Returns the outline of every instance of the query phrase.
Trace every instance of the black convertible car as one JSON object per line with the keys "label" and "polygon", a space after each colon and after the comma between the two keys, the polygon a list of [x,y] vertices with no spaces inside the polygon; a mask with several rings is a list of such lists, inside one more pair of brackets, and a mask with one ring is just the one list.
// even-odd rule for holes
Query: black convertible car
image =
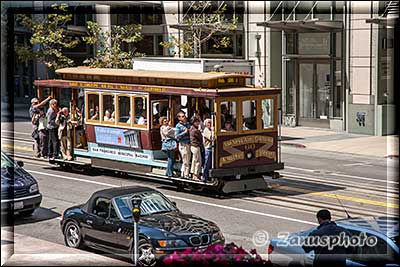
{"label": "black convertible car", "polygon": [[64,211],[61,222],[61,227],[67,247],[80,248],[85,245],[116,254],[127,256],[133,260],[133,228],[131,199],[133,195],[141,196],[141,217],[139,223],[139,263],[143,266],[150,266],[155,265],[157,260],[166,254],[179,250],[184,250],[190,247],[205,247],[217,243],[224,243],[224,237],[216,224],[193,215],[185,214],[178,210],[175,203],[166,198],[161,192],[145,187],[121,187],[95,192],[85,204],[72,207]]}

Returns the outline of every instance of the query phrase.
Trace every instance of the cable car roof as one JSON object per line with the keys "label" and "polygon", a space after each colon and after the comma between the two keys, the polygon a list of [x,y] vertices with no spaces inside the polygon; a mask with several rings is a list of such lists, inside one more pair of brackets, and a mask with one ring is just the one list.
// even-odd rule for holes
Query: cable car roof
{"label": "cable car roof", "polygon": [[79,67],[64,68],[56,70],[56,73],[64,75],[66,74],[87,75],[109,76],[120,77],[135,77],[150,78],[171,79],[194,80],[207,80],[223,78],[236,77],[242,77],[249,78],[253,77],[252,75],[235,73],[215,72],[204,72],[206,73],[193,72],[164,71],[144,70],[119,69],[107,68],[97,68],[83,67],[81,66]]}

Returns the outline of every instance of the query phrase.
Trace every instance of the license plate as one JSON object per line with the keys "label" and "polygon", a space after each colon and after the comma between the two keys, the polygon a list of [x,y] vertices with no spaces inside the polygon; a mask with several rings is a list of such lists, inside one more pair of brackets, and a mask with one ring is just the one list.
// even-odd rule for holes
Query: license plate
{"label": "license plate", "polygon": [[24,206],[23,202],[21,201],[17,202],[14,202],[14,208],[15,210],[22,209]]}

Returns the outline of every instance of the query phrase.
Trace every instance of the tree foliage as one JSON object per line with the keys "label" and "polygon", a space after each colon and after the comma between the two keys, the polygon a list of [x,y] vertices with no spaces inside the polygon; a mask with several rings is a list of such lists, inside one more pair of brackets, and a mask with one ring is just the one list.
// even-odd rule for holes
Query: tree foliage
{"label": "tree foliage", "polygon": [[94,45],[96,48],[96,55],[92,58],[87,59],[84,63],[92,67],[107,68],[132,68],[132,58],[136,56],[143,56],[143,54],[136,52],[136,48],[132,47],[132,50],[127,52],[122,49],[123,44],[132,44],[136,43],[142,39],[141,29],[142,29],[141,25],[130,24],[122,26],[112,25],[110,30],[103,30],[98,23],[87,21],[88,36],[82,37],[83,41],[90,45]]}
{"label": "tree foliage", "polygon": [[183,52],[185,56],[193,56],[197,58],[201,57],[201,45],[211,39],[213,39],[215,48],[223,47],[224,48],[229,47],[233,44],[231,38],[227,36],[221,37],[221,34],[226,34],[236,29],[238,20],[237,17],[232,19],[228,19],[225,14],[228,5],[224,4],[220,5],[216,10],[212,10],[212,1],[191,1],[189,10],[184,16],[182,20],[181,27],[183,31],[183,41],[173,36],[171,36],[169,41],[162,42],[160,43],[163,47],[170,48],[176,47]]}
{"label": "tree foliage", "polygon": [[64,52],[67,49],[71,49],[77,46],[80,42],[78,38],[70,35],[67,32],[67,23],[72,20],[72,14],[68,14],[68,6],[65,4],[53,4],[51,6],[54,12],[42,18],[30,17],[24,14],[19,14],[17,17],[17,21],[24,27],[29,30],[32,34],[29,40],[30,45],[28,44],[16,44],[15,49],[19,60],[26,62],[32,60],[37,60],[42,63],[50,70],[56,70],[56,69],[73,65],[74,61],[65,55]]}

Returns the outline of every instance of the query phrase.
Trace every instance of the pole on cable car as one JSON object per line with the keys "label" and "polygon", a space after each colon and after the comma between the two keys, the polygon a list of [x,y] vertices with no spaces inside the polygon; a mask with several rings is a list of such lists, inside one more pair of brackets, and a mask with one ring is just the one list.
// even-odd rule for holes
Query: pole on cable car
{"label": "pole on cable car", "polygon": [[131,198],[132,206],[132,214],[133,214],[132,218],[134,226],[134,241],[133,258],[134,266],[139,266],[137,265],[138,257],[138,242],[139,236],[138,227],[138,223],[140,219],[140,215],[141,211],[140,207],[142,200],[139,196],[135,195]]}

